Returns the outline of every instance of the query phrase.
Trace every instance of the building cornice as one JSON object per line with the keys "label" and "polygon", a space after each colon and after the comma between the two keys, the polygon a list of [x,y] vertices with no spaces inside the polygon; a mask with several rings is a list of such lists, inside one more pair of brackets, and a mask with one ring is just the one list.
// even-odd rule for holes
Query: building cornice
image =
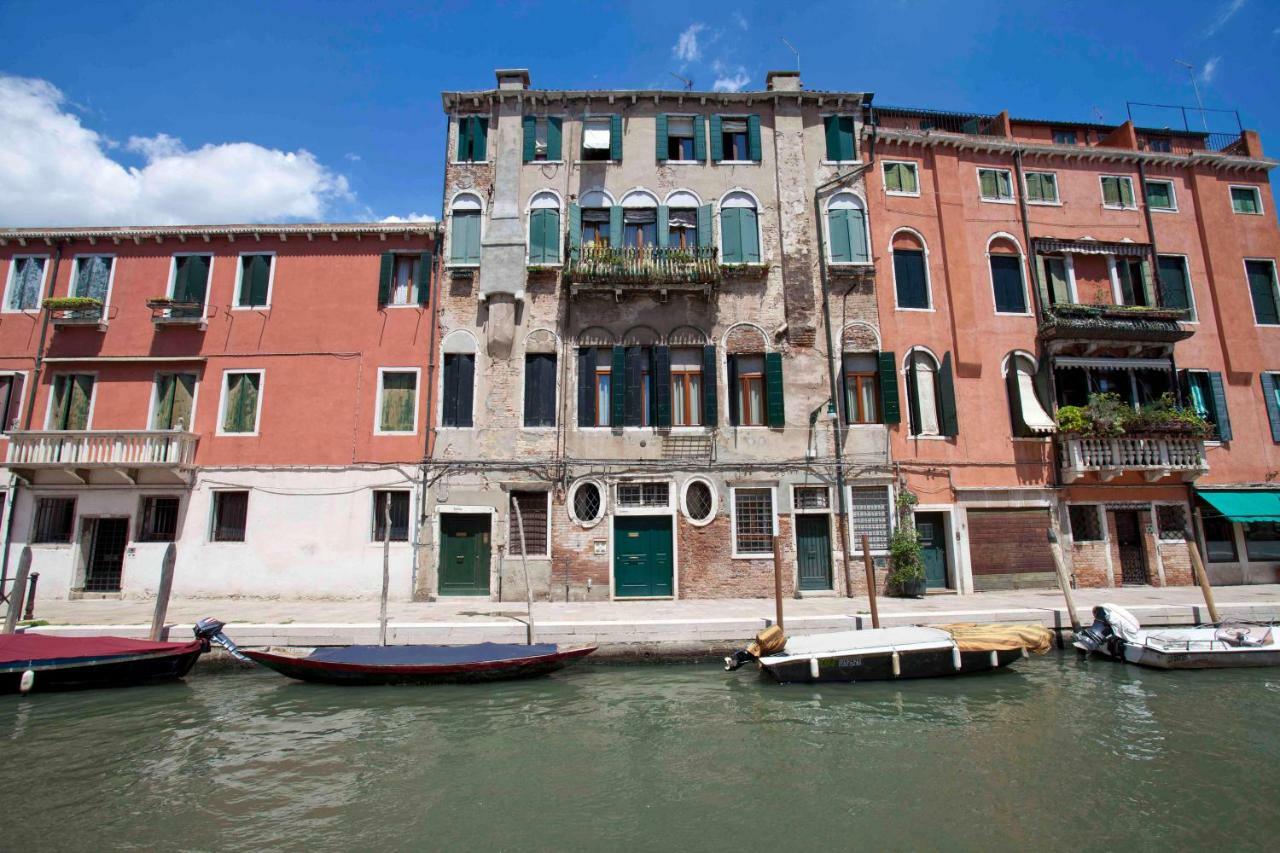
{"label": "building cornice", "polygon": [[161,242],[167,239],[212,241],[216,237],[232,241],[241,237],[259,241],[263,238],[285,240],[292,236],[303,237],[310,241],[327,238],[335,241],[342,237],[373,237],[384,241],[389,237],[428,237],[438,235],[440,227],[438,221],[393,223],[320,223],[201,225],[41,228],[0,229],[0,246],[16,243],[23,246],[41,242],[48,244],[58,241],[86,240],[93,244],[101,240],[118,245],[127,241],[137,244],[145,240]]}
{"label": "building cornice", "polygon": [[610,105],[673,102],[677,105],[728,105],[749,106],[753,104],[806,103],[840,109],[858,109],[871,103],[872,94],[860,92],[794,91],[708,92],[672,90],[492,90],[442,92],[442,104],[445,112],[479,109],[509,101],[526,104],[531,107],[590,103],[597,101]]}

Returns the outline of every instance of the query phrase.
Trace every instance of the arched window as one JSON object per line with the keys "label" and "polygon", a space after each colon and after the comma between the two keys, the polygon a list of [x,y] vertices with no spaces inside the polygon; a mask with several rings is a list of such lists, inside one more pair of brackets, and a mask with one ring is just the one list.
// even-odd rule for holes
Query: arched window
{"label": "arched window", "polygon": [[610,246],[611,238],[611,212],[613,208],[613,200],[607,193],[597,190],[584,192],[579,201],[580,210],[581,228],[580,237],[582,245]]}
{"label": "arched window", "polygon": [[623,240],[625,246],[634,248],[653,247],[658,244],[657,227],[657,198],[652,194],[643,190],[634,190],[622,198],[623,216]]}
{"label": "arched window", "polygon": [[870,258],[866,211],[861,199],[849,192],[841,192],[830,198],[827,207],[828,250],[829,261],[834,264],[851,263],[870,263]]}
{"label": "arched window", "polygon": [[483,209],[483,204],[479,196],[472,193],[461,193],[454,198],[450,209],[452,221],[450,235],[450,263],[456,265],[478,265],[480,261],[481,226]]}
{"label": "arched window", "polygon": [[523,425],[528,428],[541,428],[554,427],[556,423],[557,383],[557,340],[553,333],[544,328],[530,332],[525,341],[525,363],[523,396],[524,406]]}
{"label": "arched window", "polygon": [[910,430],[912,436],[955,436],[958,431],[954,384],[952,376],[950,355],[946,354],[941,363],[929,352],[923,349],[913,349],[908,354],[905,365]]}
{"label": "arched window", "polygon": [[1005,380],[1012,424],[1012,432],[1015,437],[1035,437],[1050,434],[1056,430],[1055,422],[1047,413],[1045,402],[1048,393],[1037,375],[1036,365],[1028,355],[1016,352],[1010,354],[1005,363]]}
{"label": "arched window", "polygon": [[734,191],[725,196],[720,203],[721,256],[724,263],[732,264],[757,263],[761,262],[760,241],[756,201],[746,192]]}
{"label": "arched window", "polygon": [[1023,314],[1028,313],[1027,296],[1023,274],[1021,253],[1017,245],[1008,237],[998,236],[991,240],[988,246],[988,253],[994,297],[995,309],[996,313]]}
{"label": "arched window", "polygon": [[538,265],[557,264],[561,261],[560,248],[560,206],[559,199],[554,193],[543,191],[534,195],[530,203],[528,241],[528,263]]}
{"label": "arched window", "polygon": [[706,224],[700,225],[699,211],[703,209],[699,197],[690,191],[678,190],[669,194],[665,206],[658,208],[659,232],[663,227],[663,213],[666,212],[667,245],[672,248],[685,250],[704,245],[709,245],[709,217],[710,207],[706,206],[703,218],[707,220]]}
{"label": "arched window", "polygon": [[931,309],[931,291],[927,265],[927,254],[925,244],[918,234],[909,230],[900,230],[893,236],[892,245],[896,302],[899,309],[911,309],[926,310]]}

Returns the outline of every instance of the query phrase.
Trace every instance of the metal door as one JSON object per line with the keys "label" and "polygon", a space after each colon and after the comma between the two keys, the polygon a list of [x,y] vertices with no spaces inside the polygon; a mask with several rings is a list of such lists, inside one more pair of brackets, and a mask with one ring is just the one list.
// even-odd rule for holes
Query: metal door
{"label": "metal door", "polygon": [[490,517],[486,514],[450,514],[441,515],[441,540],[439,582],[440,595],[489,595],[490,536]]}
{"label": "metal door", "polygon": [[128,537],[128,519],[123,517],[86,519],[86,533],[89,538],[89,547],[85,573],[84,592],[120,592],[121,586],[123,560]]}
{"label": "metal door", "polygon": [[945,527],[942,513],[934,512],[923,512],[915,514],[915,522],[922,549],[922,560],[924,564],[927,588],[947,589],[947,564]]}
{"label": "metal door", "polygon": [[1123,584],[1148,584],[1148,577],[1138,511],[1126,510],[1114,511],[1117,545],[1119,552]]}
{"label": "metal door", "polygon": [[615,518],[614,535],[614,560],[615,592],[618,597],[664,597],[673,595],[673,572],[671,518],[667,516],[620,516]]}
{"label": "metal door", "polygon": [[832,588],[830,521],[828,514],[801,514],[796,516],[797,559],[800,590],[828,590]]}

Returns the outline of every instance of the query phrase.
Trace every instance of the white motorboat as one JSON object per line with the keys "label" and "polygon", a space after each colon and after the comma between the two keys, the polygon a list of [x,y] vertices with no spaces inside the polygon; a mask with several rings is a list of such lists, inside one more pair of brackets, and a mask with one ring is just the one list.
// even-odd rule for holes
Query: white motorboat
{"label": "white motorboat", "polygon": [[1273,666],[1280,665],[1280,632],[1271,626],[1227,621],[1220,624],[1194,627],[1146,629],[1132,613],[1114,604],[1103,604],[1093,608],[1095,623],[1076,634],[1074,644],[1077,649],[1144,666],[1165,669],[1186,669]]}

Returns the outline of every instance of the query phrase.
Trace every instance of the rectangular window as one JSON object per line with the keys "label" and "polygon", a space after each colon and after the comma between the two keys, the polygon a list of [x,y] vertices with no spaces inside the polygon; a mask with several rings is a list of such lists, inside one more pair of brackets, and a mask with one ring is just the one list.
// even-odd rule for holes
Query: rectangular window
{"label": "rectangular window", "polygon": [[552,265],[560,263],[560,218],[559,209],[552,207],[544,207],[531,210],[529,216],[529,251],[528,264],[533,265]]}
{"label": "rectangular window", "polygon": [[673,116],[667,118],[667,161],[688,162],[696,160],[695,145],[695,124],[693,116]]}
{"label": "rectangular window", "polygon": [[879,370],[876,356],[872,354],[846,354],[843,358],[843,373],[846,422],[852,424],[873,424],[881,422],[879,408]]}
{"label": "rectangular window", "polygon": [[851,162],[856,159],[855,146],[855,125],[853,116],[845,115],[823,116],[826,148],[826,160],[833,162]]}
{"label": "rectangular window", "polygon": [[1269,562],[1280,561],[1280,523],[1268,521],[1243,523],[1243,528],[1245,543],[1246,556],[1249,561],[1264,561]]}
{"label": "rectangular window", "polygon": [[830,497],[828,488],[824,486],[813,487],[809,486],[795,488],[793,492],[793,501],[795,509],[825,510],[830,508]]}
{"label": "rectangular window", "polygon": [[593,245],[605,247],[610,246],[611,236],[610,210],[606,208],[582,208],[581,213],[582,232],[581,239],[581,244],[585,246]]}
{"label": "rectangular window", "polygon": [[670,484],[666,482],[634,482],[630,483],[619,483],[616,487],[617,505],[622,508],[664,508],[669,505],[670,497]]}
{"label": "rectangular window", "polygon": [[258,430],[258,420],[260,408],[260,398],[263,375],[261,371],[226,371],[223,376],[222,408],[219,432],[225,434],[256,434]]}
{"label": "rectangular window", "polygon": [[678,348],[671,351],[671,374],[672,388],[671,401],[673,426],[701,426],[704,422],[702,409],[703,405],[702,377],[703,373],[703,352],[696,348]]}
{"label": "rectangular window", "polygon": [[762,355],[745,355],[735,354],[729,356],[732,368],[731,373],[736,376],[736,388],[730,387],[730,393],[736,396],[736,415],[735,426],[764,426],[766,413],[764,359]]}
{"label": "rectangular window", "polygon": [[987,201],[1011,202],[1013,198],[1011,171],[1003,169],[978,168],[978,175],[981,199]]}
{"label": "rectangular window", "polygon": [[472,115],[458,117],[458,135],[457,162],[485,162],[487,154],[487,141],[488,117]]}
{"label": "rectangular window", "polygon": [[524,427],[554,427],[556,422],[556,355],[552,353],[528,353],[525,357],[524,392]]}
{"label": "rectangular window", "polygon": [[[393,261],[391,286],[385,305],[420,305],[420,288],[422,280],[422,255],[394,254]],[[461,244],[456,241],[460,232],[469,232],[473,226],[478,230],[479,222],[479,212],[454,212],[454,249],[463,248],[462,262],[478,262],[478,255],[471,259],[470,244],[465,233]],[[461,227],[457,224],[459,217],[466,220]]]}
{"label": "rectangular window", "polygon": [[473,409],[475,353],[446,353],[443,362],[443,376],[441,420],[442,426],[468,428],[473,426]]}
{"label": "rectangular window", "polygon": [[1145,140],[1147,150],[1157,153],[1168,153],[1172,152],[1172,138],[1164,136],[1148,136]]}
{"label": "rectangular window", "polygon": [[595,401],[594,426],[611,426],[612,398],[612,350],[608,348],[600,348],[596,350],[597,358],[594,377]]}
{"label": "rectangular window", "polygon": [[1053,139],[1053,143],[1059,145],[1077,145],[1077,132],[1073,129],[1053,129],[1052,133]]}
{"label": "rectangular window", "polygon": [[98,299],[105,305],[108,299],[114,256],[83,256],[76,259],[73,281],[70,290],[72,296]]}
{"label": "rectangular window", "polygon": [[884,161],[883,170],[886,193],[892,195],[902,195],[919,196],[919,188],[917,164],[913,162],[895,161]]}
{"label": "rectangular window", "polygon": [[171,542],[176,541],[177,525],[180,502],[177,497],[143,497],[142,502],[138,541],[143,542]]}
{"label": "rectangular window", "polygon": [[926,276],[925,255],[922,250],[912,249],[895,249],[893,253],[895,285],[898,308],[923,309],[930,309],[928,282]]}
{"label": "rectangular window", "polygon": [[1148,207],[1153,210],[1176,211],[1176,203],[1174,187],[1172,181],[1164,180],[1148,180],[1144,183]]}
{"label": "rectangular window", "polygon": [[406,490],[373,490],[372,542],[386,542],[387,534],[386,523],[388,508],[390,512],[390,541],[405,542],[409,541],[409,522],[410,492]]}
{"label": "rectangular window", "polygon": [[1221,376],[1209,371],[1201,370],[1186,370],[1183,374],[1188,405],[1202,417],[1214,425],[1218,439],[1227,440],[1226,431],[1230,429],[1228,417],[1220,408],[1220,403],[1225,406],[1225,397],[1221,387],[1215,388],[1215,384],[1221,385]]}
{"label": "rectangular window", "polygon": [[1104,207],[1123,209],[1132,209],[1136,207],[1134,197],[1132,178],[1125,176],[1102,176],[1100,180],[1102,189]]}
{"label": "rectangular window", "polygon": [[20,420],[23,392],[25,385],[25,375],[20,373],[0,374],[0,433],[4,433],[19,429],[21,425]]}
{"label": "rectangular window", "polygon": [[154,402],[150,430],[191,430],[193,422],[193,409],[197,376],[193,373],[177,373],[164,372],[156,374],[154,389]]}
{"label": "rectangular window", "polygon": [[889,490],[885,487],[858,487],[850,489],[850,534],[853,541],[851,547],[851,552],[862,553],[861,538],[864,534],[868,536],[868,544],[872,552],[887,551],[889,545],[890,527],[890,511]]}
{"label": "rectangular window", "polygon": [[1130,306],[1140,306],[1149,307],[1153,304],[1149,268],[1145,261],[1129,257],[1120,257],[1115,259],[1115,269],[1120,298],[1120,304]]}
{"label": "rectangular window", "polygon": [[1097,504],[1074,504],[1068,506],[1068,515],[1073,542],[1100,541],[1104,540],[1100,519],[1099,508]]}
{"label": "rectangular window", "polygon": [[559,162],[562,158],[562,135],[563,119],[557,116],[541,116],[525,115],[523,119],[523,162]]}
{"label": "rectangular window", "polygon": [[585,161],[607,161],[611,160],[612,142],[612,116],[598,116],[584,119],[583,124],[583,135],[581,159]]}
{"label": "rectangular window", "polygon": [[213,508],[210,541],[219,542],[244,542],[246,537],[247,508],[249,493],[247,490],[213,492]]}
{"label": "rectangular window", "polygon": [[1056,174],[1052,172],[1035,172],[1029,171],[1025,173],[1026,194],[1027,202],[1033,204],[1058,204],[1060,200],[1056,180]]}
{"label": "rectangular window", "polygon": [[[455,209],[451,212],[450,249],[450,263],[456,265],[475,265],[481,262],[481,210]],[[400,274],[398,265],[397,270],[397,282],[400,275],[410,275],[410,270]],[[408,303],[392,303],[396,304],[410,304]]]}
{"label": "rectangular window", "polygon": [[1044,278],[1047,286],[1050,305],[1070,304],[1076,301],[1071,284],[1071,277],[1068,271],[1068,263],[1065,255],[1043,255],[1042,259],[1044,270]]}
{"label": "rectangular window", "polygon": [[722,154],[721,161],[747,161],[751,160],[748,148],[748,122],[746,117],[721,117],[721,138]]}
{"label": "rectangular window", "polygon": [[995,309],[997,313],[1026,314],[1027,310],[1025,288],[1023,282],[1021,258],[1015,255],[993,254],[989,260],[994,292]]}
{"label": "rectangular window", "polygon": [[759,263],[761,259],[756,209],[752,207],[722,207],[720,212],[721,226],[721,248],[722,262],[730,264]]}
{"label": "rectangular window", "polygon": [[1245,265],[1248,284],[1252,300],[1256,323],[1260,325],[1280,325],[1280,305],[1277,301],[1276,269],[1274,260],[1246,260]]}
{"label": "rectangular window", "polygon": [[1188,526],[1187,522],[1186,507],[1180,504],[1160,504],[1155,507],[1156,511],[1158,535],[1161,540],[1172,541],[1182,541],[1185,537],[1185,532]]}
{"label": "rectangular window", "polygon": [[774,522],[772,499],[772,490],[768,488],[735,488],[733,492],[734,498],[734,525],[735,529],[734,550],[737,555],[771,555],[773,548]]}
{"label": "rectangular window", "polygon": [[1181,256],[1160,255],[1157,260],[1159,273],[1161,297],[1161,305],[1166,308],[1187,310],[1189,319],[1195,320],[1186,259]]}
{"label": "rectangular window", "polygon": [[698,210],[693,208],[671,208],[668,212],[668,246],[673,249],[690,250],[700,245],[700,237],[698,227]]}
{"label": "rectangular window", "polygon": [[36,311],[40,306],[44,283],[47,257],[19,256],[11,260],[3,308],[8,311]]}
{"label": "rectangular window", "polygon": [[1234,536],[1234,524],[1206,504],[1201,509],[1203,533],[1205,541],[1206,561],[1211,563],[1234,562],[1238,559]]}
{"label": "rectangular window", "polygon": [[71,542],[75,512],[75,498],[39,498],[36,503],[36,510],[31,541],[35,544],[48,544],[67,543]]}
{"label": "rectangular window", "polygon": [[633,208],[624,210],[623,214],[624,232],[624,245],[633,248],[651,247],[657,245],[657,208]]}
{"label": "rectangular window", "polygon": [[168,315],[172,317],[199,317],[203,314],[212,263],[212,255],[191,254],[193,255],[174,255],[173,260],[173,276],[170,296],[176,305],[168,310]]}
{"label": "rectangular window", "polygon": [[379,371],[378,420],[378,433],[398,433],[411,434],[416,432],[418,370],[397,370],[385,369]]}
{"label": "rectangular window", "polygon": [[[548,538],[548,516],[549,492],[544,490],[513,490],[510,494],[508,522],[508,553],[512,556],[550,557]],[[520,513],[517,518],[517,507]],[[521,534],[523,528],[523,540]]]}
{"label": "rectangular window", "polygon": [[262,308],[269,307],[269,302],[275,256],[271,254],[248,254],[240,256],[236,297],[236,308]]}
{"label": "rectangular window", "polygon": [[46,428],[50,430],[80,431],[89,429],[91,408],[96,378],[91,374],[62,374],[54,376],[51,403]]}
{"label": "rectangular window", "polygon": [[1257,187],[1247,186],[1231,186],[1230,191],[1233,212],[1240,214],[1258,214],[1262,213],[1260,193]]}

